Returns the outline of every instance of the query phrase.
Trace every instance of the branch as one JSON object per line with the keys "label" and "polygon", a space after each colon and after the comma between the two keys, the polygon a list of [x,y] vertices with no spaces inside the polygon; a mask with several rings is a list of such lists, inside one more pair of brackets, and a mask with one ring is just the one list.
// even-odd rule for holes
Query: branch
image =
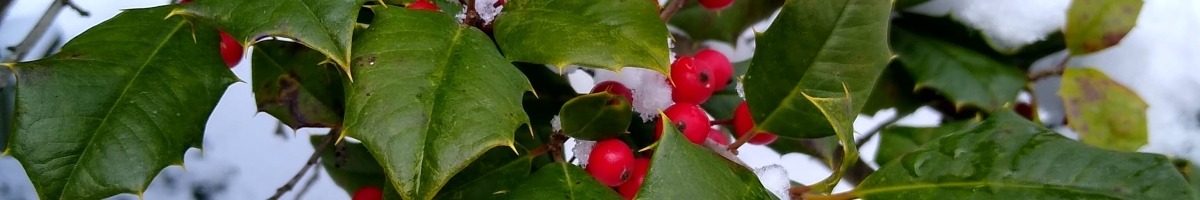
{"label": "branch", "polygon": [[3,61],[4,63],[15,62],[22,60],[28,54],[41,38],[62,9],[64,5],[69,4],[67,0],[52,1],[51,4],[30,32],[16,47],[12,47],[13,54],[11,55]]}
{"label": "branch", "polygon": [[321,144],[317,146],[312,154],[301,169],[284,185],[277,189],[276,193],[268,199],[271,200],[278,200],[285,193],[293,189],[302,177],[313,165],[317,164],[318,160],[326,148],[336,142],[340,134],[340,128],[332,128],[329,133],[324,136]]}
{"label": "branch", "polygon": [[748,131],[748,132],[737,138],[737,140],[732,143],[727,147],[728,151],[729,151],[735,155],[739,153],[737,149],[741,146],[745,144],[749,139],[758,134],[758,131],[752,130]]}
{"label": "branch", "polygon": [[315,165],[315,169],[310,177],[310,178],[296,195],[295,198],[296,200],[300,200],[311,188],[319,179],[320,175],[319,171],[324,166],[322,165]]}
{"label": "branch", "polygon": [[2,20],[7,16],[7,12],[9,9],[10,4],[11,6],[12,1],[13,0],[0,0],[0,22],[4,21]]}
{"label": "branch", "polygon": [[665,22],[669,21],[674,14],[684,6],[687,1],[688,0],[671,0],[660,14],[660,18]]}
{"label": "branch", "polygon": [[548,151],[550,151],[552,158],[555,162],[564,162],[564,143],[570,138],[562,134],[561,131],[557,131],[551,134],[550,139],[542,148],[535,149],[534,155],[542,154],[539,152],[545,152],[540,149],[544,148]]}
{"label": "branch", "polygon": [[75,11],[81,16],[86,17],[90,17],[90,13],[87,11],[83,9],[72,1],[68,0],[60,0],[64,2],[67,7]]}
{"label": "branch", "polygon": [[868,141],[880,132],[882,129],[895,123],[904,117],[898,115],[894,116],[890,119],[879,125],[867,132],[864,132],[865,136],[857,140],[855,145],[860,148]]}
{"label": "branch", "polygon": [[475,8],[476,0],[459,0],[459,2],[463,4],[466,8],[465,17],[463,21],[463,24],[479,28],[483,27],[482,23],[483,21]]}

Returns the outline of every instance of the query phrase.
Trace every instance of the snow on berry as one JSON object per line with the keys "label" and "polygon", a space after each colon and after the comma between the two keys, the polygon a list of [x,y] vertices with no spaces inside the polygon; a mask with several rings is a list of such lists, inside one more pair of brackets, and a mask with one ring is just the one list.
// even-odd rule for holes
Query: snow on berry
{"label": "snow on berry", "polygon": [[632,106],[634,111],[638,113],[643,120],[643,122],[647,122],[657,117],[659,111],[664,109],[672,104],[672,92],[671,87],[667,82],[665,76],[658,72],[644,68],[624,67],[619,74],[617,73],[605,70],[596,70],[593,79],[597,84],[607,81],[616,81],[621,83],[631,90],[633,99]]}
{"label": "snow on berry", "polygon": [[790,180],[786,170],[781,166],[777,164],[773,164],[757,168],[753,170],[763,186],[778,198],[782,200],[790,200],[789,190],[791,186]]}

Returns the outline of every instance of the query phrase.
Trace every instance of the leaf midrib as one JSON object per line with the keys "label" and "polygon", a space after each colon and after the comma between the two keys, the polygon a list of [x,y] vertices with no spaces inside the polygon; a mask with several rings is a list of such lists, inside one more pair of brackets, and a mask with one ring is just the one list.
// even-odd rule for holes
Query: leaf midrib
{"label": "leaf midrib", "polygon": [[[456,28],[445,54],[443,63],[439,68],[438,73],[440,74],[439,78],[435,84],[437,88],[434,88],[435,93],[428,112],[430,119],[426,121],[425,127],[423,127],[422,136],[425,143],[420,145],[419,153],[416,165],[417,169],[415,174],[417,179],[414,183],[414,187],[417,191],[421,191],[421,185],[424,184],[423,176],[425,163],[427,155],[426,150],[431,142],[430,131],[430,127],[432,127],[438,112],[441,100],[445,97],[445,93],[441,90],[448,78],[451,71],[456,68],[449,67],[456,59],[450,59],[454,56],[454,51],[460,45],[458,44],[462,37],[462,33],[466,28],[461,26]],[[434,184],[430,191],[438,191],[443,184]],[[431,198],[435,196],[428,196]]]}
{"label": "leaf midrib", "polygon": [[62,198],[63,194],[68,191],[74,177],[78,176],[79,170],[78,166],[83,159],[88,156],[88,149],[94,145],[96,135],[100,134],[100,130],[106,125],[116,107],[118,107],[127,94],[129,89],[140,77],[143,71],[168,42],[187,22],[180,20],[176,25],[159,43],[146,58],[132,78],[128,81],[122,91],[108,110],[102,119],[99,125],[97,125],[92,134],[89,134],[88,142],[84,144],[82,151],[72,166],[71,172],[64,184],[63,188],[58,195],[60,200]]}
{"label": "leaf midrib", "polygon": [[1095,194],[1117,199],[1132,199],[1124,196],[1118,196],[1114,194],[1102,193],[1091,191],[1079,190],[1068,186],[1047,184],[1043,185],[1029,185],[1017,183],[989,182],[987,181],[974,181],[970,182],[959,182],[932,184],[920,183],[912,183],[905,185],[886,187],[873,188],[869,189],[852,191],[856,196],[863,197],[874,194],[892,192],[920,190],[942,188],[964,188],[986,186],[992,186],[1008,188],[1016,188],[1043,189],[1076,193],[1089,194]]}

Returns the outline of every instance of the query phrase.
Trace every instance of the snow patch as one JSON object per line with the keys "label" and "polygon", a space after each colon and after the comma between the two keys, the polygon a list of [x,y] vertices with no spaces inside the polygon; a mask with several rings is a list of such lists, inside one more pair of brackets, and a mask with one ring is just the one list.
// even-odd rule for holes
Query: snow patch
{"label": "snow patch", "polygon": [[1059,30],[1065,23],[1066,10],[1070,4],[1070,0],[933,0],[909,9],[908,11],[933,16],[943,16],[949,14],[959,21],[984,33],[990,44],[999,51],[1014,51],[1026,45],[1042,40],[1049,34]]}
{"label": "snow patch", "polygon": [[672,90],[665,76],[659,72],[643,68],[625,67],[618,73],[605,70],[596,70],[593,79],[596,83],[607,81],[616,81],[621,83],[630,89],[633,96],[632,106],[634,111],[638,113],[643,120],[643,122],[647,122],[657,117],[659,111],[664,109],[673,103],[671,95]]}
{"label": "snow patch", "polygon": [[586,167],[589,157],[590,153],[595,145],[596,141],[583,140],[575,138],[574,148],[573,146],[572,151],[576,161],[580,167]]}
{"label": "snow patch", "polygon": [[776,164],[768,165],[753,170],[763,186],[774,195],[781,200],[790,200],[789,190],[791,186],[790,180],[786,170],[783,166]]}

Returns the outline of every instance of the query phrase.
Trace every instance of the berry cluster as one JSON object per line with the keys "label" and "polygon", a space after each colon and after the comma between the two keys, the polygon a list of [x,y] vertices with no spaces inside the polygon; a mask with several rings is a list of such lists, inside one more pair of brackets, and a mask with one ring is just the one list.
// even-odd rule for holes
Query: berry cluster
{"label": "berry cluster", "polygon": [[[692,56],[679,56],[671,66],[671,72],[667,81],[671,88],[671,99],[674,103],[666,108],[662,112],[687,140],[698,145],[705,145],[707,139],[725,147],[731,143],[729,135],[719,129],[715,129],[706,111],[699,106],[707,101],[714,93],[727,87],[732,81],[733,69],[732,64],[726,56],[715,50],[705,49]],[[590,151],[576,152],[587,154],[579,156],[586,171],[601,183],[612,187],[627,199],[631,199],[640,187],[649,166],[651,153],[639,154],[634,152],[632,146],[620,137],[614,137],[596,141]],[[738,136],[756,131],[748,108],[743,101],[735,111],[735,116],[716,125],[726,125]],[[621,97],[613,100],[633,102],[646,99],[636,99],[630,88],[620,82],[610,80],[597,83],[592,89],[591,93],[609,93]],[[753,144],[765,145],[775,140],[776,136],[770,133],[760,132],[746,142]],[[652,140],[659,140],[662,136],[664,128],[660,118],[654,120],[655,129]]]}

